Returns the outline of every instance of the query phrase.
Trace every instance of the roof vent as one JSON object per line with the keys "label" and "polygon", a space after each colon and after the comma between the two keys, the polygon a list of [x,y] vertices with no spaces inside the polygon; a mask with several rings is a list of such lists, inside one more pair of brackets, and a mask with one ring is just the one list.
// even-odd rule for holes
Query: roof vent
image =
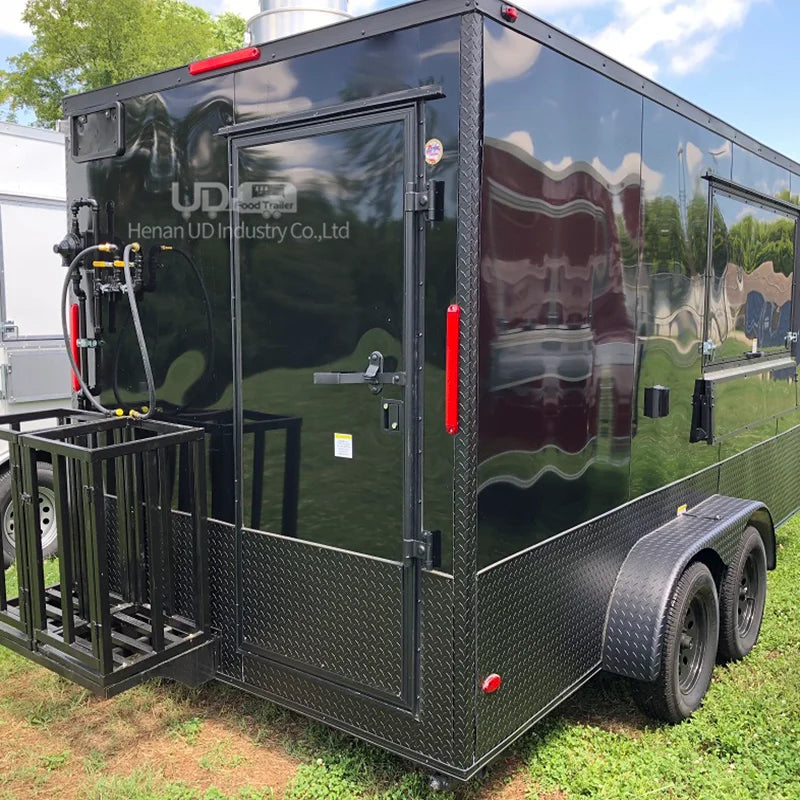
{"label": "roof vent", "polygon": [[260,0],[261,12],[248,21],[247,30],[247,43],[257,45],[325,26],[351,18],[348,12],[348,0]]}

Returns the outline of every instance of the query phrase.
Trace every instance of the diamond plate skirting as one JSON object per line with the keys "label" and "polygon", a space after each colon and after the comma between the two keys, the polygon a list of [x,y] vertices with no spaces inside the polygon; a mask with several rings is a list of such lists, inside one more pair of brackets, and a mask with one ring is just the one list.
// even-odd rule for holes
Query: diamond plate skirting
{"label": "diamond plate skirting", "polygon": [[235,602],[236,590],[236,537],[234,525],[209,518],[208,524],[209,580],[209,612],[212,631],[219,637],[220,645],[218,675],[240,680],[242,676],[242,665],[236,638],[236,606]]}
{"label": "diamond plate skirting", "polygon": [[244,655],[243,660],[243,678],[247,688],[322,720],[331,725],[411,754],[418,760],[430,759],[447,764],[453,764],[453,668],[452,645],[449,634],[452,618],[452,579],[437,573],[423,572],[421,580],[420,659],[420,700],[418,717],[372,700],[358,693],[330,686],[256,656]]}
{"label": "diamond plate skirting", "polygon": [[680,505],[691,509],[715,494],[764,502],[776,521],[785,519],[800,506],[800,426],[676,483],[624,505],[606,515],[481,571],[478,576],[479,631],[478,636],[478,680],[495,671],[503,676],[502,690],[492,695],[478,694],[477,752],[479,760],[501,748],[601,667],[604,629],[607,610],[619,571],[633,546],[646,535],[674,519]]}
{"label": "diamond plate skirting", "polygon": [[306,542],[244,529],[242,533],[242,644],[245,649],[256,647],[269,655],[304,668],[309,667],[335,680],[344,680],[400,698],[403,687],[403,568],[401,564],[316,545]]}

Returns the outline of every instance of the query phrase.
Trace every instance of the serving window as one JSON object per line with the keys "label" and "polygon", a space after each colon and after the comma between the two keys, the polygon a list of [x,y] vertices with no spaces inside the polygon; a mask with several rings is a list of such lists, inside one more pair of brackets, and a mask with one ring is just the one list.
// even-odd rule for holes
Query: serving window
{"label": "serving window", "polygon": [[798,219],[800,209],[789,202],[770,198],[710,177],[708,230],[709,234],[703,352],[703,365],[708,371],[719,365],[728,368],[738,362],[765,362],[797,353],[796,271],[798,254]]}

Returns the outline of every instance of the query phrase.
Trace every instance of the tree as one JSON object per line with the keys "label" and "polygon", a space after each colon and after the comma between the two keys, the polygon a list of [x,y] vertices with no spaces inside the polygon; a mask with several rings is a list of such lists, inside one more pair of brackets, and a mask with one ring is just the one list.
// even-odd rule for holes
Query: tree
{"label": "tree", "polygon": [[34,40],[28,51],[9,59],[11,69],[0,72],[0,104],[6,104],[12,118],[19,109],[32,108],[38,124],[52,126],[61,116],[61,100],[67,94],[89,90],[170,68],[240,47],[244,38],[245,20],[229,12],[213,18],[208,12],[179,0],[28,0],[22,18],[33,30]]}

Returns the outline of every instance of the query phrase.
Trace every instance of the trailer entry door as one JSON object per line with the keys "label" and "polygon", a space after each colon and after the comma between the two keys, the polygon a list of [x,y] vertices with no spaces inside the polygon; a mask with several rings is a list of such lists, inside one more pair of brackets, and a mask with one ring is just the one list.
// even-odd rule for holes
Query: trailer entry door
{"label": "trailer entry door", "polygon": [[240,376],[237,380],[240,460],[239,635],[246,680],[265,666],[309,674],[403,707],[414,706],[417,572],[413,540],[419,539],[417,370],[415,363],[417,276],[418,221],[405,196],[415,181],[420,148],[416,105],[231,139],[233,246]]}

